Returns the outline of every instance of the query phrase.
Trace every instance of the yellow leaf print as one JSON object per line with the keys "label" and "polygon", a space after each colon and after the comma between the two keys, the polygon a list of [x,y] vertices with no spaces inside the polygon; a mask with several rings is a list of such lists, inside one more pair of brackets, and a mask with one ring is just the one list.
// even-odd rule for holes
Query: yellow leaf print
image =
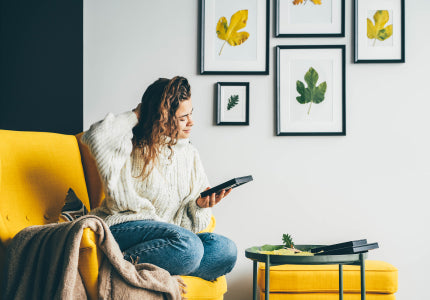
{"label": "yellow leaf print", "polygon": [[[306,1],[302,0],[293,0],[293,5],[294,5],[302,4],[304,2],[304,4],[306,4],[308,0],[305,0]],[[320,5],[322,4],[321,1],[323,0],[310,0],[316,5]]]}
{"label": "yellow leaf print", "polygon": [[246,26],[247,21],[248,17],[248,10],[240,10],[233,14],[230,20],[230,25],[227,24],[227,20],[224,16],[220,18],[217,24],[216,31],[218,38],[225,41],[219,53],[220,56],[227,41],[231,46],[236,46],[240,45],[246,41],[249,37],[249,33],[245,31],[239,32],[238,31]]}
{"label": "yellow leaf print", "polygon": [[387,39],[391,36],[392,36],[393,30],[393,25],[389,25],[385,27],[384,27],[387,22],[388,22],[389,18],[389,12],[386,10],[379,10],[374,14],[373,18],[375,22],[373,25],[373,21],[368,18],[367,19],[367,37],[370,39],[374,39],[374,44],[372,45],[375,45],[376,39],[383,41]]}

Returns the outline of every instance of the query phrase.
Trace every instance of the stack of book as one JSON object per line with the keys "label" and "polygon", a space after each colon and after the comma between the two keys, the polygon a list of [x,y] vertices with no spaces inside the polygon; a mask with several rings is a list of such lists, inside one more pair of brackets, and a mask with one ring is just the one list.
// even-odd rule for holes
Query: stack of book
{"label": "stack of book", "polygon": [[363,240],[358,240],[345,242],[316,248],[311,249],[311,252],[317,255],[335,255],[352,254],[356,254],[379,248],[378,243],[367,243],[367,239],[361,239]]}

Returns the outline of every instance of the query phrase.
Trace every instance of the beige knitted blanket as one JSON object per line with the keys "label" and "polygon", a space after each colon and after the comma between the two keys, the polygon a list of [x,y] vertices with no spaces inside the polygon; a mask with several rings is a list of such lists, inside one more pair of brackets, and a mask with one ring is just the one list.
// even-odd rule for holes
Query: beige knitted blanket
{"label": "beige knitted blanket", "polygon": [[3,287],[0,293],[3,299],[87,299],[85,288],[78,270],[79,251],[80,243],[84,228],[90,227],[98,236],[98,246],[104,254],[103,260],[99,275],[99,299],[141,299],[156,300],[160,299],[177,300],[182,299],[181,294],[184,290],[184,285],[180,277],[172,276],[165,270],[150,264],[145,263],[134,265],[124,259],[119,247],[106,224],[100,218],[93,216],[85,216],[71,222],[28,227],[18,233],[9,246],[5,268]]}

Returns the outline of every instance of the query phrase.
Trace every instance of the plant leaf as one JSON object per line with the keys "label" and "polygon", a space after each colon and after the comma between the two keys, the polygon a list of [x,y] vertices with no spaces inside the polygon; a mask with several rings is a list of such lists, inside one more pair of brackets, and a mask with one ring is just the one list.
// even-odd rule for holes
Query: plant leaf
{"label": "plant leaf", "polygon": [[216,31],[218,38],[223,39],[221,40],[226,40],[226,35],[228,27],[227,23],[227,19],[225,17],[221,17],[218,22],[217,24]]}
{"label": "plant leaf", "polygon": [[374,26],[372,21],[368,18],[367,19],[367,37],[370,39],[375,39],[376,37],[377,31],[375,26]]}
{"label": "plant leaf", "polygon": [[390,37],[392,35],[393,31],[393,25],[390,25],[380,30],[379,31],[376,38],[381,41],[383,41]]}
{"label": "plant leaf", "polygon": [[267,244],[262,246],[261,247],[260,251],[271,251],[281,249],[284,247],[281,245],[271,245]]}
{"label": "plant leaf", "polygon": [[294,245],[291,235],[287,234],[283,234],[282,240],[283,240],[284,245],[288,248],[294,248]]}
{"label": "plant leaf", "polygon": [[314,95],[313,102],[317,104],[323,101],[325,96],[325,93],[327,88],[327,84],[324,80],[324,82],[319,85],[319,86],[315,88],[314,93]]}
{"label": "plant leaf", "polygon": [[311,67],[305,75],[304,80],[305,78],[306,83],[307,83],[309,88],[314,88],[318,80],[319,76],[315,69]]}
{"label": "plant leaf", "polygon": [[297,79],[296,85],[296,89],[297,91],[301,96],[296,97],[297,101],[302,104],[304,104],[310,102],[310,96],[309,92],[305,87],[304,83],[298,80]]}
{"label": "plant leaf", "polygon": [[[248,18],[248,10],[240,10],[233,14],[230,20],[229,26],[225,17],[220,18],[217,24],[216,31],[218,38],[227,42],[232,46],[236,46],[240,45],[246,41],[249,37],[249,33],[245,31],[238,32],[238,30],[242,29],[246,26]],[[219,55],[221,54],[221,50]]]}
{"label": "plant leaf", "polygon": [[234,32],[234,34],[233,32],[228,40],[227,40],[230,45],[232,46],[236,46],[241,44],[247,40],[249,36],[249,33],[247,32]]}
{"label": "plant leaf", "polygon": [[367,37],[370,39],[377,39],[381,41],[383,41],[387,39],[391,36],[392,36],[393,30],[393,24],[389,25],[384,28],[385,24],[388,22],[389,18],[389,12],[386,10],[379,10],[374,14],[373,18],[375,22],[375,24],[369,19],[367,19]]}
{"label": "plant leaf", "polygon": [[375,21],[375,26],[378,31],[381,30],[388,21],[389,19],[389,14],[387,10],[378,10],[374,15],[373,17]]}
{"label": "plant leaf", "polygon": [[234,107],[238,104],[239,100],[239,95],[231,95],[228,100],[227,109],[228,110],[232,109]]}
{"label": "plant leaf", "polygon": [[317,72],[314,68],[310,67],[306,73],[304,77],[306,82],[308,85],[307,89],[304,84],[304,83],[299,80],[296,81],[296,90],[301,95],[296,97],[296,100],[301,104],[312,102],[317,104],[322,102],[325,98],[325,94],[327,89],[327,85],[326,80],[316,87],[315,86],[318,80],[319,76]]}
{"label": "plant leaf", "polygon": [[[302,4],[304,0],[293,0],[293,5],[295,5]],[[314,3],[313,4],[317,5],[321,5],[322,4],[321,1],[323,0],[310,0]],[[306,5],[306,2],[305,3]]]}

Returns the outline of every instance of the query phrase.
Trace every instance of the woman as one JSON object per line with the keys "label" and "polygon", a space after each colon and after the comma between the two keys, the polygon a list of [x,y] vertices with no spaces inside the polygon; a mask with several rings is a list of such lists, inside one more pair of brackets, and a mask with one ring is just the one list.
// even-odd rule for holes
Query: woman
{"label": "woman", "polygon": [[92,125],[88,131],[84,133],[82,140],[88,145],[95,159],[104,184],[105,198],[100,207],[90,212],[100,217],[106,222],[124,254],[124,258],[133,262],[152,263],[167,270],[173,275],[183,275],[196,276],[208,280],[213,280],[231,271],[235,264],[237,256],[237,250],[235,244],[227,238],[213,233],[198,233],[209,225],[211,217],[211,208],[230,192],[230,190],[202,198],[199,194],[208,188],[208,180],[201,163],[198,152],[190,143],[188,139],[193,125],[191,93],[188,81],[182,77],[175,77],[170,80],[161,78],[149,86],[142,97],[141,103],[133,111],[117,115],[108,114],[105,119]]}

